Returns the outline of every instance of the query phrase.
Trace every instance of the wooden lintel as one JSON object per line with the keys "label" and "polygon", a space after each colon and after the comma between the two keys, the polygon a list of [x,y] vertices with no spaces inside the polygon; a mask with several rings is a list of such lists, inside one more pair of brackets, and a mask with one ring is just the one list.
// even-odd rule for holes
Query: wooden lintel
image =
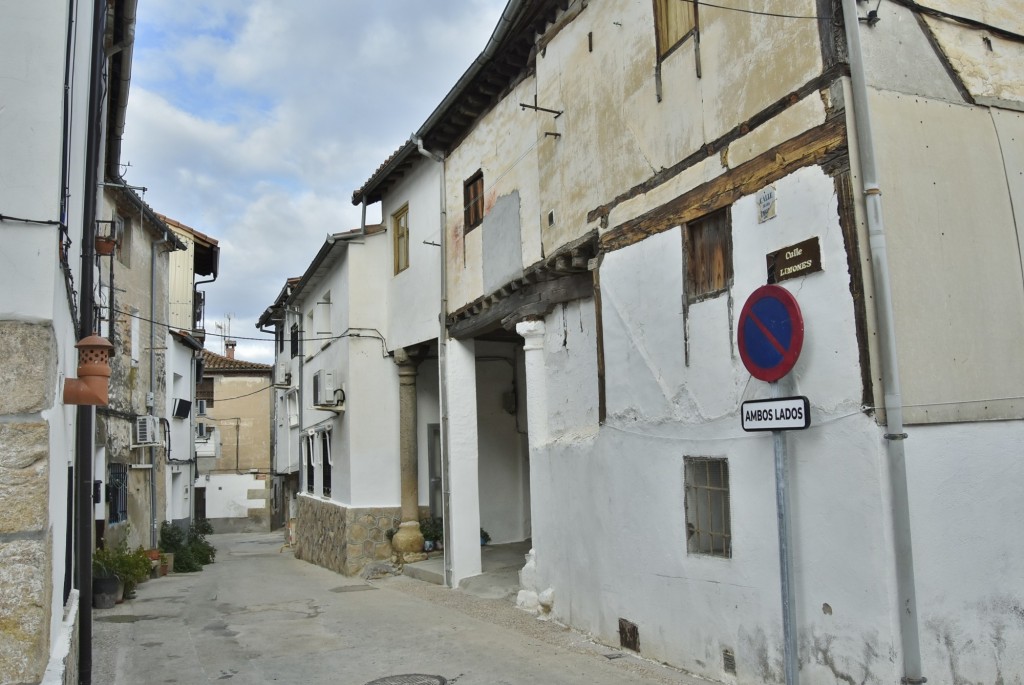
{"label": "wooden lintel", "polygon": [[702,185],[671,200],[663,205],[616,226],[600,237],[600,248],[602,252],[617,250],[731,204],[743,196],[749,195],[802,167],[823,162],[847,146],[845,120],[839,115],[769,150],[741,165]]}
{"label": "wooden lintel", "polygon": [[470,309],[471,314],[449,323],[449,335],[457,339],[471,338],[488,331],[505,321],[514,323],[524,316],[542,315],[558,304],[591,296],[593,295],[593,281],[589,273],[585,273],[568,277],[544,281],[524,287],[507,297],[498,301],[492,306],[482,311],[475,311],[476,307]]}

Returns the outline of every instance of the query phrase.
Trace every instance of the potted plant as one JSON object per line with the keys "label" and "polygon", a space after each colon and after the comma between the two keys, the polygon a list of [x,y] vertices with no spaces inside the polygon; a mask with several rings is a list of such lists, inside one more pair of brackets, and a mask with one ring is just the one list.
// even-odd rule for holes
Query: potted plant
{"label": "potted plant", "polygon": [[424,538],[426,551],[432,551],[426,548],[427,541],[431,543],[430,548],[443,549],[444,535],[443,519],[439,517],[429,517],[420,520],[420,531]]}
{"label": "potted plant", "polygon": [[114,253],[116,246],[116,242],[113,237],[105,236],[97,236],[95,240],[95,246],[96,254],[106,256]]}
{"label": "potted plant", "polygon": [[114,607],[117,597],[119,581],[116,571],[116,563],[111,550],[100,548],[94,552],[92,565],[93,577],[93,585],[92,589],[93,607],[97,609],[108,609]]}
{"label": "potted plant", "polygon": [[123,584],[124,596],[129,599],[134,597],[134,591],[138,584],[149,575],[151,565],[147,553],[141,546],[133,551],[128,549],[127,542],[124,540],[111,550],[101,550],[104,557],[116,576]]}

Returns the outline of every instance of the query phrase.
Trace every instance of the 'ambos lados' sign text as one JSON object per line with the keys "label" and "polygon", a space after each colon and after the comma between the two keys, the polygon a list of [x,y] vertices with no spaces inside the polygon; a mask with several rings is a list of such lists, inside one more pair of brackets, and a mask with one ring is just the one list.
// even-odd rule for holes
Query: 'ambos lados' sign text
{"label": "'ambos lados' sign text", "polygon": [[802,396],[744,402],[741,406],[741,424],[744,431],[800,430],[807,428],[810,424],[810,410],[808,398]]}

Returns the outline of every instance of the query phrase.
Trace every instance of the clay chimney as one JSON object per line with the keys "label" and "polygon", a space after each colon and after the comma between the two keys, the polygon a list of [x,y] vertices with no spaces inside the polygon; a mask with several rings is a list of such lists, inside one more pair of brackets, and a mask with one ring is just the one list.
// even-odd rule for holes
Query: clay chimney
{"label": "clay chimney", "polygon": [[224,345],[225,343],[225,354],[228,359],[235,359],[235,348],[237,344],[236,340],[226,339]]}

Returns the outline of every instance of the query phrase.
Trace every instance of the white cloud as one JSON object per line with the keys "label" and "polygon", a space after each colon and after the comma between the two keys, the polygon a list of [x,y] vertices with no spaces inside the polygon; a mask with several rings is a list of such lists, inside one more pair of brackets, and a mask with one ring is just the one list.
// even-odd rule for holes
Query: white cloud
{"label": "white cloud", "polygon": [[[207,287],[207,327],[233,313],[232,334],[260,338],[254,322],[279,292],[286,278],[301,275],[328,233],[358,227],[360,210],[350,204],[351,193],[421,124],[483,48],[503,8],[505,0],[450,0],[428,3],[412,0],[281,2],[277,0],[151,0],[141,5],[122,162],[131,162],[126,179],[149,188],[145,199],[157,210],[218,239],[222,249],[219,279]],[[272,353],[268,344],[239,340],[238,357],[268,362]],[[368,221],[379,221],[379,208],[370,207]]]}

